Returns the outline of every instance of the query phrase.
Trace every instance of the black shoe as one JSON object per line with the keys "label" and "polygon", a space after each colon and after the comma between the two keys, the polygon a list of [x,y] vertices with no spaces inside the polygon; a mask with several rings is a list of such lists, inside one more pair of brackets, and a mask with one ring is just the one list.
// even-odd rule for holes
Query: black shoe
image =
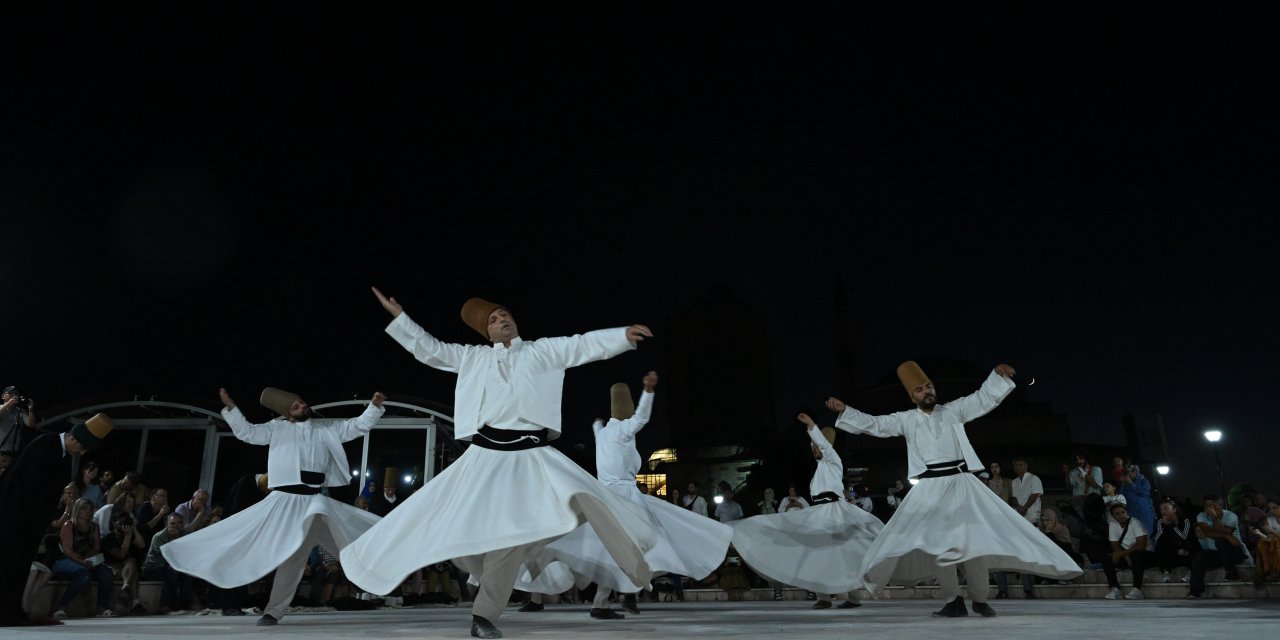
{"label": "black shoe", "polygon": [[256,623],[257,626],[272,626],[277,625],[278,619],[268,614],[264,614]]}
{"label": "black shoe", "polygon": [[616,612],[610,609],[600,608],[592,608],[590,611],[590,617],[598,619],[624,619],[625,615]]}
{"label": "black shoe", "polygon": [[935,617],[963,617],[969,615],[962,597],[958,596],[949,602],[940,610],[931,614]]}
{"label": "black shoe", "polygon": [[640,612],[637,605],[637,598],[635,594],[625,594],[621,607],[631,613],[638,615]]}
{"label": "black shoe", "polygon": [[471,637],[489,639],[502,638],[503,634],[489,621],[482,617],[473,615],[471,630]]}
{"label": "black shoe", "polygon": [[1009,595],[1005,592],[1001,591],[1002,592],[998,592],[995,596],[995,599],[1007,599]]}
{"label": "black shoe", "polygon": [[224,608],[221,612],[221,616],[244,616],[245,614],[243,610],[238,608]]}
{"label": "black shoe", "polygon": [[528,602],[518,609],[519,612],[539,612],[544,610],[544,604],[530,601]]}
{"label": "black shoe", "polygon": [[846,609],[857,608],[862,606],[861,602],[852,600],[845,600],[840,604],[835,607],[838,609]]}
{"label": "black shoe", "polygon": [[1024,599],[1037,599],[1037,596],[1036,596],[1034,591],[1024,591]]}
{"label": "black shoe", "polygon": [[813,609],[827,609],[831,608],[832,604],[830,601],[824,600],[817,600],[812,606]]}
{"label": "black shoe", "polygon": [[986,602],[974,602],[972,608],[974,612],[984,617],[995,617],[997,614]]}

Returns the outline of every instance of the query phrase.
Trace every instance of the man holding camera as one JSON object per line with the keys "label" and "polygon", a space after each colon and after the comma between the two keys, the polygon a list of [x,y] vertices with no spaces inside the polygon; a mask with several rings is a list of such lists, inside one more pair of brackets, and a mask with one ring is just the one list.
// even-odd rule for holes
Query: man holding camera
{"label": "man holding camera", "polygon": [[0,451],[11,451],[16,456],[26,438],[25,429],[34,429],[35,425],[34,410],[34,401],[29,397],[22,395],[15,386],[9,385],[0,396],[0,443]]}

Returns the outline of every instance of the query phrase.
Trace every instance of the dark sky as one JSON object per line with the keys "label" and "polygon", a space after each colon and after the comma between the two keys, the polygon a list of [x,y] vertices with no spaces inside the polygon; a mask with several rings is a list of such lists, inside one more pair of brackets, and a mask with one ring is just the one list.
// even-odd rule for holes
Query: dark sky
{"label": "dark sky", "polygon": [[[131,15],[116,6],[61,8],[7,20],[0,52],[5,78],[0,107],[0,286],[7,292],[3,384],[22,383],[47,406],[101,393],[214,395],[223,384],[247,398],[263,385],[294,386],[316,396],[391,390],[450,401],[452,378],[417,365],[381,332],[386,318],[367,290],[372,283],[397,296],[417,320],[445,339],[471,340],[456,314],[463,299],[476,294],[512,305],[528,338],[639,322],[659,330],[658,340],[617,362],[573,372],[568,392],[663,365],[660,328],[719,283],[760,311],[770,329],[779,411],[837,393],[835,291],[843,287],[854,302],[859,380],[878,380],[906,358],[947,353],[987,366],[1006,361],[1038,379],[1034,398],[1054,402],[1083,442],[1121,442],[1124,413],[1157,411],[1165,419],[1179,491],[1197,494],[1217,486],[1203,428],[1223,428],[1226,480],[1278,485],[1260,442],[1274,442],[1269,383],[1276,378],[1276,263],[1270,219],[1277,204],[1275,53],[1266,19],[1248,15],[1120,13],[1102,6],[883,9],[839,3],[752,12],[737,6],[601,4],[558,13],[536,4],[516,8],[400,7],[398,13],[344,12],[307,5],[263,6],[238,12],[212,6]],[[577,396],[566,396],[566,425],[589,422],[592,410]]]}

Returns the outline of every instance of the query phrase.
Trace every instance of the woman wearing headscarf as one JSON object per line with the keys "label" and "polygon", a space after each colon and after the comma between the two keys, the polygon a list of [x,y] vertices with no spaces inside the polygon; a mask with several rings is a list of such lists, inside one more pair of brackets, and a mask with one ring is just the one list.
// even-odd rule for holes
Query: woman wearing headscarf
{"label": "woman wearing headscarf", "polygon": [[1125,497],[1128,513],[1142,523],[1147,531],[1152,531],[1154,527],[1155,515],[1154,507],[1151,496],[1151,484],[1141,473],[1137,464],[1130,464],[1122,484],[1121,493]]}

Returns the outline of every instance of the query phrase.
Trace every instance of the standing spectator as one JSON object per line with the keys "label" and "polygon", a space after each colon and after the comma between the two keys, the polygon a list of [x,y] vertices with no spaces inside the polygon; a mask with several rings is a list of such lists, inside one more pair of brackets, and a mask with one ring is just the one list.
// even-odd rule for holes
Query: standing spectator
{"label": "standing spectator", "polygon": [[176,514],[170,514],[165,521],[165,527],[153,535],[142,568],[142,576],[144,580],[156,580],[163,581],[161,606],[160,613],[167,613],[172,610],[186,610],[191,604],[192,583],[190,577],[173,569],[161,552],[163,546],[182,536],[184,524],[182,517]]}
{"label": "standing spectator", "polygon": [[759,514],[770,514],[777,513],[777,501],[776,501],[773,488],[770,487],[763,490],[763,499],[758,504]]}
{"label": "standing spectator", "polygon": [[13,451],[15,456],[21,449],[29,433],[34,433],[35,424],[34,409],[34,400],[30,398],[23,398],[15,386],[7,386],[0,396],[0,440],[0,451]]}
{"label": "standing spectator", "polygon": [[150,491],[140,480],[140,474],[136,471],[128,471],[120,480],[111,486],[107,493],[106,501],[113,503],[117,502],[121,495],[126,492],[133,494],[136,503],[140,505],[147,501],[150,495]]}
{"label": "standing spectator", "polygon": [[733,522],[742,518],[744,514],[740,505],[734,501],[734,492],[731,486],[725,481],[722,481],[718,484],[723,501],[715,508],[715,517],[722,523],[726,524]]}
{"label": "standing spectator", "polygon": [[95,462],[89,461],[81,467],[81,479],[79,483],[80,493],[81,497],[93,504],[95,510],[101,507],[105,504],[105,495],[102,490],[97,481],[99,473],[98,467]]}
{"label": "standing spectator", "polygon": [[808,507],[808,503],[803,497],[799,495],[795,484],[788,485],[788,495],[779,506],[779,511],[784,513],[796,509],[800,509]]}
{"label": "standing spectator", "polygon": [[1014,463],[1014,469],[1016,477],[1011,484],[1012,500],[1011,505],[1033,525],[1038,525],[1042,506],[1041,497],[1044,492],[1041,480],[1035,475],[1029,472],[1025,458],[1015,458]]}
{"label": "standing spectator", "polygon": [[849,501],[870,514],[874,509],[874,503],[870,493],[870,487],[865,484],[850,486],[849,489],[851,496]]}
{"label": "standing spectator", "polygon": [[1127,473],[1127,465],[1122,457],[1114,457],[1112,462],[1111,479],[1114,482],[1118,484],[1122,483]]}
{"label": "standing spectator", "polygon": [[989,466],[989,476],[983,479],[989,488],[1006,503],[1011,503],[1012,493],[1012,485],[1009,479],[1003,476],[1001,465],[997,462],[992,462]]}
{"label": "standing spectator", "polygon": [[179,505],[174,512],[182,516],[185,524],[184,529],[184,534],[190,534],[210,524],[210,518],[212,511],[209,505],[209,492],[203,489],[197,489],[190,500]]}
{"label": "standing spectator", "polygon": [[[1268,516],[1260,528],[1255,528],[1254,532],[1258,540],[1256,549],[1257,563],[1255,570],[1255,584],[1259,585],[1269,578],[1280,578],[1280,504],[1273,502],[1267,505]],[[1259,496],[1265,497],[1265,494],[1258,493]]]}
{"label": "standing spectator", "polygon": [[119,598],[126,603],[134,614],[147,613],[139,598],[138,584],[141,571],[141,563],[145,558],[147,544],[135,526],[132,514],[122,510],[115,515],[111,523],[111,532],[102,538],[102,547],[107,563],[120,574],[124,582]]}
{"label": "standing spectator", "polygon": [[894,513],[901,502],[899,495],[905,491],[904,483],[900,480],[896,480],[894,485],[886,490],[886,505],[890,514]]}
{"label": "standing spectator", "polygon": [[73,519],[63,524],[59,535],[61,555],[52,565],[53,576],[66,579],[70,583],[57,603],[53,617],[57,619],[67,618],[66,607],[88,584],[91,578],[98,582],[97,613],[98,617],[111,617],[115,615],[110,606],[114,577],[112,571],[103,561],[101,541],[98,528],[92,519],[94,508],[91,502],[82,498],[73,505]]}
{"label": "standing spectator", "polygon": [[1155,513],[1152,500],[1150,483],[1141,473],[1137,464],[1133,464],[1128,467],[1121,489],[1126,501],[1127,511],[1142,522],[1147,531],[1151,531],[1154,527]]}
{"label": "standing spectator", "polygon": [[690,481],[687,486],[687,491],[685,495],[681,497],[681,505],[686,508],[694,512],[704,516],[708,516],[707,505],[706,500],[697,493],[699,488],[696,482]]}
{"label": "standing spectator", "polygon": [[1103,482],[1102,469],[1088,463],[1085,454],[1077,454],[1075,467],[1067,469],[1066,476],[1067,483],[1071,487],[1073,504],[1078,510],[1087,495],[1100,493]]}
{"label": "standing spectator", "polygon": [[[1157,520],[1151,537],[1157,565],[1162,573],[1162,583],[1168,583],[1172,581],[1171,571],[1180,566],[1191,569],[1194,557],[1200,550],[1193,523],[1182,514],[1174,502],[1167,500],[1160,504],[1160,516]],[[1182,581],[1189,580],[1189,576]]]}
{"label": "standing spectator", "polygon": [[1109,524],[1113,520],[1109,510],[1112,504],[1120,504],[1128,507],[1127,500],[1124,495],[1120,495],[1117,491],[1116,485],[1109,481],[1103,483],[1102,501],[1107,510],[1106,517]]}
{"label": "standing spectator", "polygon": [[1238,517],[1234,513],[1224,510],[1221,500],[1217,496],[1209,495],[1204,498],[1203,511],[1196,518],[1196,534],[1203,550],[1193,558],[1189,599],[1199,598],[1204,593],[1205,583],[1205,575],[1208,570],[1220,566],[1225,569],[1225,581],[1240,581],[1238,566],[1249,557],[1240,537]]}
{"label": "standing spectator", "polygon": [[375,480],[369,480],[366,484],[365,488],[361,491],[359,495],[371,501],[377,493],[377,486]]}
{"label": "standing spectator", "polygon": [[1120,504],[1112,504],[1109,509],[1114,520],[1110,526],[1109,537],[1112,553],[1103,557],[1103,568],[1111,590],[1104,598],[1109,599],[1117,599],[1121,597],[1121,591],[1117,575],[1117,569],[1131,568],[1133,577],[1133,587],[1130,592],[1124,595],[1124,599],[1140,599],[1144,597],[1142,590],[1145,567],[1150,564],[1149,557],[1152,553],[1147,549],[1148,537],[1147,531],[1138,519],[1130,517],[1125,506]]}
{"label": "standing spectator", "polygon": [[167,502],[167,490],[161,486],[151,491],[147,501],[140,504],[135,514],[136,521],[144,538],[151,538],[157,532],[164,528],[165,520],[172,511]]}

